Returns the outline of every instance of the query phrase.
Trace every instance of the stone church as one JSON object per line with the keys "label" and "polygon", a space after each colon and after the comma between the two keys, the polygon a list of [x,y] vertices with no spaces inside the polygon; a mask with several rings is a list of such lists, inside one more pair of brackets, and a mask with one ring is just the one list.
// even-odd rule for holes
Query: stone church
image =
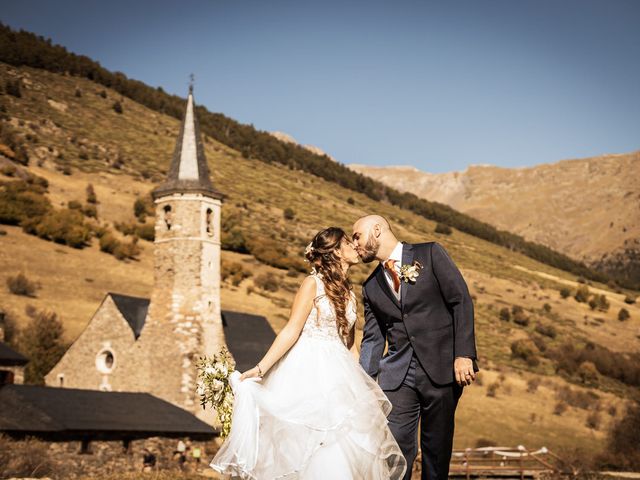
{"label": "stone church", "polygon": [[184,116],[166,181],[152,191],[155,206],[154,283],[150,299],[130,296],[123,293],[108,292],[86,327],[57,364],[45,377],[46,386],[113,391],[147,392],[191,412],[209,422],[213,419],[209,412],[203,412],[196,390],[196,361],[200,355],[212,355],[225,345],[229,348],[240,370],[251,367],[259,360],[276,336],[264,317],[221,310],[220,258],[221,254],[220,227],[222,194],[215,189],[211,181],[195,110],[192,88],[190,88]]}

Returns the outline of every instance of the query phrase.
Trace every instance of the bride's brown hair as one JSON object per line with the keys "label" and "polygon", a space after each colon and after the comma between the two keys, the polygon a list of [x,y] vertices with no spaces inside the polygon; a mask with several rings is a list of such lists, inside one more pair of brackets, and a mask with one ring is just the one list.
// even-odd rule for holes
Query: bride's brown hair
{"label": "bride's brown hair", "polygon": [[352,286],[348,277],[342,268],[340,258],[337,253],[343,241],[347,240],[347,234],[339,227],[330,227],[317,233],[305,251],[305,256],[317,272],[322,275],[326,293],[335,310],[338,331],[343,341],[348,348],[352,346],[354,339],[354,328],[350,328],[346,315],[348,300],[351,296]]}

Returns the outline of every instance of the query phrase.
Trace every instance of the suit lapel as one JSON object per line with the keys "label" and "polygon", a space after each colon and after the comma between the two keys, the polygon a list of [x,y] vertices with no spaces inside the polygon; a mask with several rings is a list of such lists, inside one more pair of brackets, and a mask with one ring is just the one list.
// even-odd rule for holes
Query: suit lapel
{"label": "suit lapel", "polygon": [[[411,265],[413,261],[414,257],[413,245],[407,243],[403,243],[402,254],[402,265]],[[406,282],[401,280],[400,295],[400,302],[403,307],[405,303],[408,291],[411,289],[412,285],[410,282]]]}
{"label": "suit lapel", "polygon": [[385,276],[384,269],[380,264],[377,268],[377,271],[375,277],[379,285],[382,290],[399,309],[401,306],[397,298],[391,288]]}

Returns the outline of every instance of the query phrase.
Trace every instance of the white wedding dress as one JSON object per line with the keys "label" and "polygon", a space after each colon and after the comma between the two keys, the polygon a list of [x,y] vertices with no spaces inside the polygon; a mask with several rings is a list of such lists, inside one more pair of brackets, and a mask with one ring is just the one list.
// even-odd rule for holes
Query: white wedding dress
{"label": "white wedding dress", "polygon": [[[407,463],[386,422],[392,405],[376,382],[366,373],[340,339],[336,324],[336,316],[329,298],[325,294],[321,276],[315,273],[317,288],[315,305],[308,317],[298,340],[284,356],[260,380],[255,378],[239,381],[240,373],[236,371],[229,377],[234,393],[234,406],[231,431],[210,464],[216,471],[245,479],[267,480],[278,479],[323,480],[386,480],[403,478]],[[352,327],[356,320],[355,299],[353,295],[347,307],[347,319]]]}

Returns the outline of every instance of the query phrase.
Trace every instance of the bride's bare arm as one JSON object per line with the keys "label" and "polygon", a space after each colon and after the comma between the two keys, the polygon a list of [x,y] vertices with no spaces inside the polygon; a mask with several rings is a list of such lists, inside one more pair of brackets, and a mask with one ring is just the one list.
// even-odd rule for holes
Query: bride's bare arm
{"label": "bride's bare arm", "polygon": [[289,320],[284,328],[280,332],[265,355],[254,368],[248,370],[241,375],[241,380],[248,378],[260,376],[260,371],[264,374],[291,348],[298,338],[302,330],[313,305],[313,300],[316,293],[316,280],[308,275],[302,283],[294,299]]}

